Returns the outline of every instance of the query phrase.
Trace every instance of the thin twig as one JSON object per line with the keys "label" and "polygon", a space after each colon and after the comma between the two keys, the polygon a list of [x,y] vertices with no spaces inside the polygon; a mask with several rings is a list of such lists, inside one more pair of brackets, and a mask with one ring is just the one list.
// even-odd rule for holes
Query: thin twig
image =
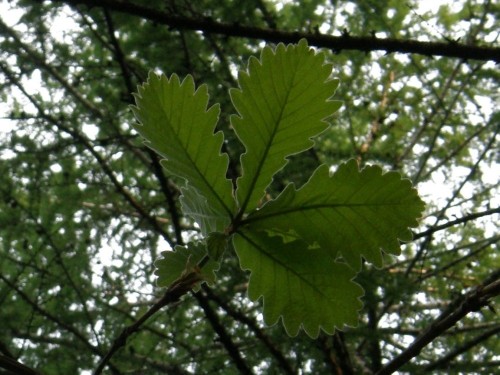
{"label": "thin twig", "polygon": [[268,335],[259,327],[254,319],[247,315],[233,308],[221,298],[212,291],[205,283],[202,287],[208,298],[213,301],[229,315],[234,319],[246,325],[264,345],[266,349],[276,360],[280,367],[280,373],[291,375],[293,375],[297,373],[285,357],[284,353],[273,343]]}
{"label": "thin twig", "polygon": [[450,328],[469,313],[479,311],[482,307],[487,306],[493,297],[500,295],[500,280],[496,274],[496,280],[479,286],[464,296],[462,296],[451,302],[448,308],[429,326],[420,334],[408,348],[382,368],[376,375],[388,375],[393,373],[419,354],[423,348]]}
{"label": "thin twig", "polygon": [[464,216],[464,217],[451,221],[441,225],[434,226],[424,231],[417,233],[413,235],[413,241],[419,238],[426,237],[434,233],[445,229],[459,224],[463,224],[481,217],[487,216],[500,213],[500,207],[495,208],[487,210]]}
{"label": "thin twig", "polygon": [[161,299],[156,302],[152,307],[133,324],[123,329],[120,335],[115,340],[112,346],[107,353],[102,359],[93,374],[97,375],[101,374],[104,369],[108,364],[113,355],[126,344],[127,340],[133,333],[137,332],[146,321],[162,308],[177,301],[191,290],[195,284],[203,280],[199,272],[194,271],[184,275],[171,285],[167,290]]}
{"label": "thin twig", "polygon": [[69,135],[79,142],[89,151],[99,164],[102,170],[109,178],[119,194],[137,211],[139,215],[147,221],[157,233],[159,233],[172,247],[176,244],[171,238],[168,232],[164,230],[154,217],[149,213],[121,183],[113,170],[105,158],[95,149],[90,140],[78,131],[63,124],[60,119],[55,118],[46,113],[41,103],[36,100],[34,96],[27,92],[20,80],[15,76],[8,66],[0,62],[0,69],[9,79],[23,94],[38,111],[40,117],[55,126],[63,132]]}
{"label": "thin twig", "polygon": [[473,339],[458,347],[437,361],[430,364],[425,367],[425,372],[429,372],[433,371],[437,369],[446,369],[452,359],[456,358],[460,354],[464,353],[480,343],[483,342],[491,337],[500,334],[500,325],[494,328],[487,331]]}
{"label": "thin twig", "polygon": [[252,375],[252,371],[251,370],[243,358],[238,347],[216,314],[210,306],[207,298],[198,292],[193,294],[200,306],[203,310],[207,319],[219,338],[221,342],[237,368],[240,374]]}

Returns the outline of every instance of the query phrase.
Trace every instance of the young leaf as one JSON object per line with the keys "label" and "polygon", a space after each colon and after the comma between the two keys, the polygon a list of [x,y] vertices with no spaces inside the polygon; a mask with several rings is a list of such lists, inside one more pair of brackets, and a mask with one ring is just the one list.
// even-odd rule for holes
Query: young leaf
{"label": "young leaf", "polygon": [[[161,162],[169,172],[187,181],[202,197],[208,201],[213,211],[227,223],[234,211],[235,202],[232,193],[232,183],[225,177],[228,166],[228,155],[220,153],[223,140],[222,132],[213,133],[220,111],[219,106],[214,106],[206,110],[209,98],[206,85],[202,85],[195,92],[195,85],[192,76],[187,76],[181,83],[177,75],[173,74],[169,80],[166,76],[151,73],[146,83],[139,87],[138,92],[135,96],[136,104],[132,108],[136,117],[140,124],[134,128],[147,140],[146,144],[167,159]],[[225,229],[217,225],[220,231]]]}
{"label": "young leaf", "polygon": [[381,251],[392,254],[400,254],[399,240],[411,240],[411,233],[408,228],[416,226],[424,205],[409,180],[402,179],[398,172],[383,173],[379,166],[369,166],[359,171],[356,161],[352,160],[339,166],[338,170],[331,176],[327,166],[323,165],[318,168],[307,183],[297,191],[293,184],[288,185],[277,198],[249,216],[245,222],[253,229],[275,228],[281,231],[293,231],[311,244],[317,242],[323,249],[329,249],[331,258],[335,259],[339,253],[352,266],[359,270],[362,257],[379,267],[383,264]]}
{"label": "young leaf", "polygon": [[228,237],[225,233],[213,232],[207,236],[207,248],[208,256],[213,260],[219,262],[221,259],[228,246]]}
{"label": "young leaf", "polygon": [[212,232],[220,231],[225,229],[229,223],[230,218],[226,215],[223,215],[217,208],[217,206],[213,206],[197,190],[190,185],[186,185],[188,186],[181,188],[182,195],[181,195],[180,200],[183,213],[191,217],[200,227],[202,234],[206,235]]}
{"label": "young leaf", "polygon": [[248,212],[257,207],[274,174],[286,165],[286,157],[306,150],[314,144],[311,138],[325,130],[329,125],[322,120],[334,113],[340,106],[340,102],[329,100],[338,85],[338,80],[329,79],[332,69],[331,65],[324,64],[324,54],[317,54],[308,47],[306,40],[301,40],[298,45],[287,45],[279,44],[275,52],[269,47],[264,47],[260,59],[250,58],[247,72],[240,72],[238,77],[240,89],[234,89],[230,91],[232,101],[239,114],[231,116],[231,123],[238,137],[247,149],[241,160],[243,174],[237,181],[237,198],[241,209]]}
{"label": "young leaf", "polygon": [[248,295],[251,300],[256,300],[263,296],[264,306],[263,313],[266,324],[272,325],[281,317],[288,334],[294,337],[301,326],[308,335],[313,338],[318,337],[320,328],[332,335],[336,327],[341,328],[345,325],[356,326],[362,304],[359,298],[363,295],[363,289],[352,280],[356,273],[345,264],[334,262],[328,253],[320,248],[309,248],[306,242],[299,240],[284,243],[280,237],[269,237],[263,232],[245,232],[234,235],[233,243],[239,258],[241,267],[251,271],[248,290]]}
{"label": "young leaf", "polygon": [[207,255],[206,246],[203,242],[189,243],[186,247],[180,246],[176,246],[174,251],[166,251],[162,252],[162,258],[156,259],[155,264],[156,268],[155,275],[158,276],[157,285],[161,287],[168,287],[174,282],[190,272],[199,272],[200,278],[210,283],[215,283],[215,276],[214,272],[219,266],[217,262],[209,260],[201,269],[196,265]]}

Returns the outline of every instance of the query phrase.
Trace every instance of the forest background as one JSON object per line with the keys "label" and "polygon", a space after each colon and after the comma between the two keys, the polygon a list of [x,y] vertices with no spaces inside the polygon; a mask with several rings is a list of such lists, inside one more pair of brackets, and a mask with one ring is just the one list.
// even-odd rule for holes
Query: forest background
{"label": "forest background", "polygon": [[[99,363],[111,374],[158,374],[162,373],[363,374],[390,373],[390,362],[399,359],[402,373],[493,374],[500,364],[500,321],[494,307],[499,293],[498,225],[500,209],[498,133],[500,129],[499,98],[499,3],[492,1],[436,1],[427,8],[418,1],[196,1],[34,1],[2,1],[0,35],[0,367],[24,373],[61,374],[87,374],[98,371]],[[324,51],[341,83],[334,97],[344,103],[331,120],[332,126],[317,139],[314,149],[292,159],[274,181],[269,193],[276,194],[289,182],[302,185],[320,162],[334,167],[353,157],[362,165],[378,164],[387,171],[395,169],[414,183],[427,206],[412,242],[401,244],[402,254],[380,270],[367,264],[356,280],[365,290],[359,325],[313,340],[302,333],[290,339],[280,324],[268,328],[262,321],[261,305],[246,298],[248,275],[240,270],[236,256],[226,257],[217,284],[187,295],[156,313],[111,356],[106,357],[125,327],[134,324],[165,292],[155,285],[154,262],[164,250],[196,239],[200,230],[180,211],[178,186],[133,128],[132,95],[150,70],[183,76],[192,74],[197,84],[207,83],[212,103],[221,102],[220,128],[228,140],[223,147],[235,161],[244,150],[235,140],[228,119],[234,110],[226,92],[237,85],[237,70],[245,70],[249,56],[258,56],[263,46],[296,42],[301,38]],[[448,329],[439,323],[458,315],[458,322]],[[235,178],[239,172],[235,164],[229,177]],[[489,291],[486,299],[477,298],[484,289]],[[427,335],[423,349],[417,347]]]}

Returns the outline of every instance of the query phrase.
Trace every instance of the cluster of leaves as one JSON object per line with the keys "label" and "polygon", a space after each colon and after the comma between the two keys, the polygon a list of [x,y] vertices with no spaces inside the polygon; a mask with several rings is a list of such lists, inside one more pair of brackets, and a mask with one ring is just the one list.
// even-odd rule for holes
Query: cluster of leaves
{"label": "cluster of leaves", "polygon": [[152,73],[138,91],[134,112],[139,122],[135,129],[147,140],[147,144],[164,158],[162,165],[181,180],[181,203],[183,211],[197,223],[204,237],[198,242],[164,252],[156,264],[159,285],[167,287],[193,272],[200,272],[200,279],[213,282],[221,259],[228,248],[234,248],[242,268],[251,271],[248,289],[249,299],[256,300],[263,296],[264,304],[263,313],[266,324],[273,324],[281,317],[288,334],[294,336],[301,326],[310,337],[317,337],[321,329],[330,334],[345,325],[356,325],[363,289],[352,280],[360,270],[363,259],[379,267],[383,264],[383,253],[399,254],[399,240],[411,240],[410,227],[416,226],[424,205],[410,182],[395,172],[385,173],[378,166],[370,166],[360,170],[355,160],[341,164],[333,174],[327,165],[319,166],[306,184],[298,189],[292,182],[274,199],[265,193],[275,174],[287,164],[287,157],[305,151],[314,145],[313,138],[330,126],[326,120],[342,103],[330,99],[338,85],[338,80],[331,79],[332,65],[325,64],[323,54],[314,52],[303,39],[296,46],[279,44],[275,50],[265,46],[259,59],[251,57],[247,70],[239,73],[238,80],[240,88],[231,90],[230,95],[238,114],[231,117],[231,126],[247,151],[241,157],[242,174],[234,184],[226,177],[229,161],[228,155],[220,151],[225,138],[220,131],[214,134],[220,110],[218,104],[207,109],[209,97],[205,84],[196,89],[193,78],[188,75],[182,82],[176,74],[169,77]]}

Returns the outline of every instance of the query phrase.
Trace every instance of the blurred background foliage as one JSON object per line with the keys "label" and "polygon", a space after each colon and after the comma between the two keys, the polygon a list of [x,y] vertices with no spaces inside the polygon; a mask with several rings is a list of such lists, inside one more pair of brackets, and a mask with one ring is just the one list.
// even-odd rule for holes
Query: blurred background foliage
{"label": "blurred background foliage", "polygon": [[[193,75],[198,84],[207,83],[212,103],[221,102],[222,110],[219,126],[226,134],[225,150],[233,160],[228,177],[238,176],[238,157],[243,151],[230,130],[228,117],[233,111],[227,90],[237,85],[237,71],[265,44],[265,40],[178,29],[130,13],[57,1],[12,0],[0,4],[0,354],[14,358],[45,374],[90,374],[125,326],[134,322],[163,292],[155,286],[154,261],[161,251],[197,238],[199,230],[179,211],[178,188],[132,128],[131,94],[151,71]],[[295,338],[287,337],[282,326],[264,327],[258,306],[246,300],[246,278],[233,254],[225,258],[219,282],[156,314],[111,360],[110,374],[206,373],[321,374],[372,374],[397,355],[453,301],[458,301],[468,289],[500,278],[498,245],[499,199],[499,70],[493,62],[399,53],[324,50],[342,84],[334,96],[345,104],[332,120],[332,127],[320,136],[314,150],[293,159],[272,185],[272,195],[290,181],[302,184],[319,162],[333,166],[354,157],[362,164],[381,164],[385,170],[398,170],[415,183],[428,207],[412,243],[402,244],[402,255],[389,261],[383,269],[367,267],[357,280],[367,290],[359,326],[312,341],[302,334]],[[132,3],[167,15],[278,30],[442,42],[498,47],[500,3],[486,0],[434,1],[381,1],[167,0],[159,2],[136,0]],[[401,373],[493,373],[500,363],[500,321],[492,306],[469,315],[426,347],[417,358],[406,364]]]}

